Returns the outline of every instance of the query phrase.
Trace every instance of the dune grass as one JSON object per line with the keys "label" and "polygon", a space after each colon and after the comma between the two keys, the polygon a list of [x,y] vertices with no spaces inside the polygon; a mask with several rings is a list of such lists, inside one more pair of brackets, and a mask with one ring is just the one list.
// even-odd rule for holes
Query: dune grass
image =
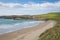
{"label": "dune grass", "polygon": [[53,20],[55,20],[57,22],[56,26],[50,29],[49,29],[43,33],[39,36],[39,40],[60,40],[60,20],[59,22],[60,18],[60,13],[55,13],[57,14],[53,13],[54,14],[50,13],[52,14],[48,14],[50,19]]}

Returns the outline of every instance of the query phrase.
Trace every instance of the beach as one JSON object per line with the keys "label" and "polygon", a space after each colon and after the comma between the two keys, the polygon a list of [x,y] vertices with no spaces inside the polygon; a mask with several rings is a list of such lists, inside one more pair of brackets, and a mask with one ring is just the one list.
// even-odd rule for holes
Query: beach
{"label": "beach", "polygon": [[12,32],[1,35],[0,36],[0,40],[37,40],[39,35],[48,29],[53,27],[57,24],[56,23],[55,21],[46,21],[48,22],[41,23],[33,27],[27,28],[20,30],[19,30]]}

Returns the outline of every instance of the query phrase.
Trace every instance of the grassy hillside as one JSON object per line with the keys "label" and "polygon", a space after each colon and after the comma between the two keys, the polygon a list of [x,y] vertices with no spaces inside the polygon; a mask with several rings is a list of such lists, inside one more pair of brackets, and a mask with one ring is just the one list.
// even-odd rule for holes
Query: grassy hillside
{"label": "grassy hillside", "polygon": [[58,20],[60,20],[59,16],[60,18],[60,12],[54,12],[56,13],[52,12],[54,13],[49,13],[43,16],[46,16],[47,19]]}
{"label": "grassy hillside", "polygon": [[57,21],[57,25],[54,27],[46,31],[39,36],[40,39],[38,40],[60,40],[60,20],[59,22],[60,18],[60,12],[57,12],[53,13],[49,13],[41,16],[44,16],[49,19]]}
{"label": "grassy hillside", "polygon": [[33,15],[32,18],[34,20],[52,20],[50,19],[55,20],[60,20],[59,18],[60,16],[60,12],[51,12],[51,13],[39,15]]}

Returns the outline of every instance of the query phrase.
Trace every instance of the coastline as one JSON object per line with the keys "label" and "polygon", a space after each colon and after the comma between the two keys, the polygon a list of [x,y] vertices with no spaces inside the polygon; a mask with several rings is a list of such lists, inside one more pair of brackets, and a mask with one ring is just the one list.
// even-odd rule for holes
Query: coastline
{"label": "coastline", "polygon": [[20,35],[25,34],[25,33],[33,31],[38,29],[42,27],[43,26],[47,25],[50,21],[46,21],[48,22],[41,23],[33,27],[27,28],[20,30],[15,31],[10,33],[7,33],[3,35],[0,35],[0,40],[11,40],[19,36]]}
{"label": "coastline", "polygon": [[[26,28],[33,27],[39,24],[40,23],[42,23],[46,21],[41,21],[29,20],[13,20],[9,19],[9,20],[4,19],[0,19],[0,35],[2,35],[6,33],[12,32],[18,30],[20,30]],[[2,20],[3,20],[3,21],[2,22]],[[8,22],[7,23],[7,21],[8,21]]]}

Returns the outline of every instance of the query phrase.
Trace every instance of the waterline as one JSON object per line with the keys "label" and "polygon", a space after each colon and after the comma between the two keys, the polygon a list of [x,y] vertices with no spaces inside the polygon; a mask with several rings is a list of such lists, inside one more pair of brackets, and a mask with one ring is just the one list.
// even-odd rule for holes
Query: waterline
{"label": "waterline", "polygon": [[[43,23],[45,21],[41,21],[29,20],[17,20],[5,19],[1,19],[0,22],[0,34],[4,34],[10,32],[23,29],[23,28],[27,28],[35,26],[39,24],[39,23]],[[3,22],[3,20],[4,20],[4,21]]]}

